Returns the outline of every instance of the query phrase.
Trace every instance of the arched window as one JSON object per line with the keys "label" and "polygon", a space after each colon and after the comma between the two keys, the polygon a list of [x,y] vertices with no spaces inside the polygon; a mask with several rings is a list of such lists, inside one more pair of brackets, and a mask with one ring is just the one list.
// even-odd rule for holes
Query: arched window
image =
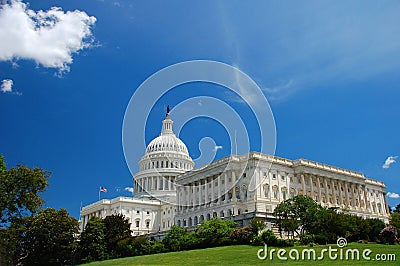
{"label": "arched window", "polygon": [[272,189],[273,193],[273,197],[274,199],[278,199],[278,188],[275,184],[275,187],[274,185]]}
{"label": "arched window", "polygon": [[264,197],[268,198],[269,196],[269,184],[264,184],[263,187],[264,193]]}
{"label": "arched window", "polygon": [[247,191],[248,193],[247,186],[246,185],[242,185],[241,189],[242,191],[243,199],[246,200],[247,200]]}
{"label": "arched window", "polygon": [[241,195],[239,187],[238,186],[235,188],[236,192],[236,197],[237,199],[241,199]]}
{"label": "arched window", "polygon": [[146,228],[149,229],[150,227],[150,221],[148,218],[146,221],[145,219]]}

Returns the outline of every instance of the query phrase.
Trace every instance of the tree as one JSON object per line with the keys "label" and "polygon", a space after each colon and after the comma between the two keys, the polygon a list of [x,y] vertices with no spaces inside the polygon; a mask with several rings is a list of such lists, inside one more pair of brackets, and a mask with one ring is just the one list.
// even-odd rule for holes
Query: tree
{"label": "tree", "polygon": [[114,258],[118,257],[122,257],[125,252],[126,247],[123,246],[123,243],[127,243],[126,241],[120,242],[123,240],[131,237],[132,232],[130,229],[130,224],[128,219],[121,214],[116,214],[118,215],[113,215],[105,217],[103,222],[105,226],[105,240],[107,248],[107,252],[110,256]]}
{"label": "tree", "polygon": [[261,231],[265,229],[266,227],[265,220],[261,218],[254,218],[250,221],[250,225],[251,231],[253,235],[257,235],[261,233]]}
{"label": "tree", "polygon": [[78,222],[75,218],[71,217],[65,209],[56,210],[52,208],[48,208],[45,210],[41,210],[37,215],[32,218],[32,221],[28,227],[24,241],[26,256],[23,261],[23,264],[28,265],[62,265],[71,264],[76,247],[76,240],[75,238],[78,232]]}
{"label": "tree", "polygon": [[400,212],[395,212],[391,214],[390,219],[390,224],[395,227],[397,231],[400,231]]}
{"label": "tree", "polygon": [[253,234],[252,230],[250,226],[248,226],[241,228],[237,228],[230,234],[230,238],[234,241],[235,244],[250,244],[252,239],[253,239]]}
{"label": "tree", "polygon": [[31,169],[25,166],[19,165],[15,168],[7,169],[3,156],[0,156],[0,265],[18,264],[24,255],[23,246],[23,237],[26,233],[26,228],[31,221],[31,217],[40,210],[44,200],[40,197],[40,193],[45,191],[45,189],[48,185],[48,180],[50,176],[50,172],[37,168]]}
{"label": "tree", "polygon": [[400,204],[399,204],[394,208],[396,209],[392,212],[395,212],[400,213]]}
{"label": "tree", "polygon": [[105,239],[105,227],[103,219],[96,217],[92,217],[88,222],[85,228],[80,237],[79,248],[79,255],[82,262],[87,262],[94,261],[103,260],[107,258],[107,249]]}
{"label": "tree", "polygon": [[285,231],[290,238],[290,236],[294,237],[296,233],[302,234],[306,231],[308,231],[314,226],[316,219],[317,221],[316,214],[322,207],[315,202],[314,200],[307,196],[299,195],[292,198],[286,200],[278,204],[273,213],[276,219],[275,223],[278,227],[282,237],[282,231]]}
{"label": "tree", "polygon": [[386,227],[380,232],[380,235],[383,243],[393,245],[398,239],[398,234],[395,228],[391,225],[390,225]]}
{"label": "tree", "polygon": [[202,245],[208,247],[225,245],[232,243],[229,237],[231,233],[235,230],[236,224],[234,221],[228,220],[223,220],[219,218],[212,218],[212,219],[204,222],[198,227],[196,233],[202,243]]}
{"label": "tree", "polygon": [[197,235],[193,232],[188,232],[186,228],[183,228],[179,226],[173,225],[162,241],[165,247],[166,248],[170,251],[178,251],[191,249],[197,247],[199,241],[198,240]]}
{"label": "tree", "polygon": [[4,161],[1,155],[0,160],[0,209],[1,216],[0,219],[0,227],[5,227],[11,223],[16,222],[21,218],[33,215],[40,209],[44,201],[40,196],[39,193],[44,192],[46,187],[48,186],[48,180],[50,176],[50,172],[44,170],[36,167],[33,170],[26,166],[18,165],[17,168],[13,168],[6,170]]}

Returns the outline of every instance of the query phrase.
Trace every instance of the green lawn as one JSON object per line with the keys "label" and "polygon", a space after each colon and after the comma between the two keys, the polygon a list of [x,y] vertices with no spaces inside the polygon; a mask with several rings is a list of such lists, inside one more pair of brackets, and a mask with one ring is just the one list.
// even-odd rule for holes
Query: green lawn
{"label": "green lawn", "polygon": [[[308,247],[301,247],[285,248],[286,252],[285,256],[289,259],[286,261],[278,260],[276,252],[272,261],[268,258],[265,260],[258,259],[257,252],[261,247],[246,246],[247,245],[232,246],[195,250],[141,256],[97,262],[86,264],[92,266],[99,265],[103,266],[112,265],[201,265],[293,265],[373,265],[377,264],[384,265],[400,265],[400,245],[362,244],[351,243],[343,250],[350,249],[358,249],[360,252],[360,261],[354,260],[348,261],[344,260],[329,260],[329,256],[326,252],[323,260],[312,261],[308,260],[301,260],[301,250]],[[378,254],[395,254],[397,261],[375,261],[375,255]],[[288,253],[292,249],[297,249],[300,253],[300,261],[294,261],[290,259]],[[369,261],[362,259],[362,253],[364,249],[369,249],[373,252],[368,256],[372,259]],[[327,248],[327,246],[314,247],[318,258],[322,249]],[[332,248],[337,248],[337,245],[332,245]],[[295,254],[292,250],[293,256]]]}

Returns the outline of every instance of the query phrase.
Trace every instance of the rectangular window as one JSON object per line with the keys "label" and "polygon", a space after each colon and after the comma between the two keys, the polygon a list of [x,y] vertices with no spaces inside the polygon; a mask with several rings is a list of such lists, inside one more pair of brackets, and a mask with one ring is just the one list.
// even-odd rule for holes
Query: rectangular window
{"label": "rectangular window", "polygon": [[276,174],[273,174],[272,179],[276,180],[274,179],[276,179]]}
{"label": "rectangular window", "polygon": [[139,227],[139,221],[137,221],[139,220],[135,221],[136,225],[136,227]]}

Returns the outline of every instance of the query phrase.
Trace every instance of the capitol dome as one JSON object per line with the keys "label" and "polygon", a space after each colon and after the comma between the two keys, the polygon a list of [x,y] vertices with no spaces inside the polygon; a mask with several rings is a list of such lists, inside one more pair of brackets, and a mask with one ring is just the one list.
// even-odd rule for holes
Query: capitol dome
{"label": "capitol dome", "polygon": [[139,162],[139,167],[140,171],[135,175],[134,179],[136,191],[139,195],[149,193],[153,195],[167,195],[175,191],[175,177],[193,169],[194,163],[185,144],[175,135],[172,129],[173,122],[170,116],[168,107],[166,116],[162,123],[162,127],[161,134],[150,142],[147,147],[144,155]]}

